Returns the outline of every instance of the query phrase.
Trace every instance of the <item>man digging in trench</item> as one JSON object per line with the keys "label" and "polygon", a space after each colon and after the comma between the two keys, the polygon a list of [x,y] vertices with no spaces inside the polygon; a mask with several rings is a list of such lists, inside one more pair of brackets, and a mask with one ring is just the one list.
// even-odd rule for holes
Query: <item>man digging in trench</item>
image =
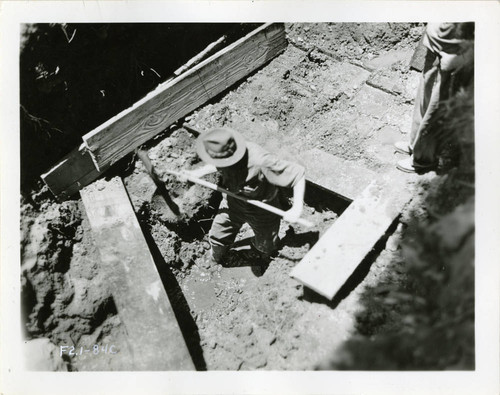
{"label": "man digging in trench", "polygon": [[[279,187],[293,187],[293,205],[285,214],[283,219],[291,223],[297,222],[302,212],[305,187],[305,170],[301,165],[280,159],[254,143],[246,141],[240,133],[230,128],[217,128],[200,135],[196,143],[197,154],[207,164],[199,169],[182,172],[187,176],[200,177],[217,171],[221,173],[223,188],[249,199],[258,200],[281,209]],[[209,234],[211,249],[202,259],[201,265],[207,267],[222,263],[243,224],[248,223],[254,233],[250,251],[242,257],[249,259],[258,259],[262,266],[266,266],[278,248],[280,220],[279,216],[230,196],[223,195],[217,214],[214,219]]]}

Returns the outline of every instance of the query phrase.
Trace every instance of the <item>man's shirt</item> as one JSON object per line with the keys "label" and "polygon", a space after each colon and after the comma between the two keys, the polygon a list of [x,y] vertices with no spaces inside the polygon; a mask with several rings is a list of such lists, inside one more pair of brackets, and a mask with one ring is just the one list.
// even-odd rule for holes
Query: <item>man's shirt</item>
{"label": "man's shirt", "polygon": [[278,187],[294,187],[300,179],[304,177],[305,173],[304,167],[296,163],[281,159],[267,151],[255,143],[247,142],[246,167],[239,175],[237,170],[227,169],[222,169],[223,185],[230,191],[246,197],[252,199],[268,202],[275,198],[278,191]]}

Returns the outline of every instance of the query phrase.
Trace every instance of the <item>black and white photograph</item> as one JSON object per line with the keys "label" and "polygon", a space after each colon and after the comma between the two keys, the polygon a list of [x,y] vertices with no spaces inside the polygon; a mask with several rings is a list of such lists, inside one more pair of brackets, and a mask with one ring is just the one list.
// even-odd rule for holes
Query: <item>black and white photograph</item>
{"label": "black and white photograph", "polygon": [[[180,386],[153,387],[150,393],[498,393],[498,254],[488,243],[498,239],[498,228],[487,221],[498,217],[498,208],[487,215],[499,185],[497,160],[477,148],[481,145],[494,153],[496,123],[484,119],[498,103],[500,76],[486,59],[498,65],[498,36],[490,52],[486,31],[500,15],[498,3],[482,2],[492,13],[442,12],[455,5],[441,1],[440,13],[400,11],[404,17],[353,15],[339,19],[319,14],[282,17],[199,16],[210,2],[190,2],[198,11],[178,5],[175,14],[188,13],[182,18],[154,13],[170,2],[156,2],[147,17],[132,13],[133,6],[108,5],[122,12],[106,19],[106,2],[94,2],[103,7],[94,18],[59,11],[49,17],[25,17],[19,9],[1,54],[18,54],[1,65],[14,66],[13,78],[2,67],[2,113],[11,119],[3,129],[18,139],[2,160],[2,194],[13,206],[2,205],[2,219],[14,214],[14,221],[2,221],[2,234],[11,233],[14,240],[2,236],[2,299],[14,316],[3,315],[3,347],[16,338],[16,367],[3,355],[2,377],[11,385],[5,394],[36,391],[37,387],[23,387],[17,374],[40,374],[44,381],[61,378],[70,383],[84,373],[106,373],[122,384],[141,373],[174,379],[183,373]],[[291,373],[329,374],[313,385],[311,375],[296,387],[279,379]],[[409,374],[421,388],[406,387],[401,376],[386,392],[382,386],[395,374]],[[223,388],[186,389],[198,378],[219,384],[229,376]],[[7,158],[17,158],[15,175],[5,176]],[[141,390],[135,382],[121,392]],[[118,388],[103,387],[99,393],[114,393]],[[80,393],[94,393],[93,386],[83,386]],[[469,385],[456,386],[470,376]],[[482,341],[491,337],[491,348]]]}

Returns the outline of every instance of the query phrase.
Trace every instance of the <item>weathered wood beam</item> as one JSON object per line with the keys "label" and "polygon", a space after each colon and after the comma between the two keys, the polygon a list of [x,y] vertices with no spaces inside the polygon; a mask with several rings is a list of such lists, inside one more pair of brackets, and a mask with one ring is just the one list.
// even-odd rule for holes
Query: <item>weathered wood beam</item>
{"label": "weathered wood beam", "polygon": [[159,133],[169,125],[191,112],[269,61],[283,51],[287,45],[283,24],[265,24],[202,62],[179,77],[160,86],[144,98],[84,136],[83,140],[88,148],[98,171],[111,165],[127,154]]}
{"label": "weathered wood beam", "polygon": [[299,264],[292,269],[290,275],[311,289],[331,300],[337,293],[397,217],[404,206],[411,199],[411,191],[406,187],[406,177],[393,179],[389,177],[372,181],[341,215],[306,255]]}
{"label": "weathered wood beam", "polygon": [[[157,89],[128,109],[113,118],[93,131],[103,130],[109,127],[112,131],[117,127],[126,127],[127,123],[120,118],[121,114],[127,119],[134,119],[139,123],[143,123],[151,136],[162,131],[167,125],[187,114],[172,116],[174,109],[169,107],[162,108],[158,101],[164,98],[166,107],[174,89],[170,87],[174,84],[178,90],[177,82],[183,80],[179,84],[198,83],[198,90],[194,90],[199,96],[195,103],[190,106],[200,106],[219,92],[215,89],[208,90],[214,82],[214,78],[224,79],[227,69],[219,70],[220,66],[229,58],[233,61],[240,60],[238,68],[227,73],[231,77],[224,80],[217,88],[223,90],[258,67],[258,61],[266,62],[279,53],[281,46],[286,47],[286,43],[283,25],[277,24],[267,25],[261,27],[205,61],[197,66],[188,77],[182,75],[161,85]],[[67,155],[56,165],[41,176],[44,182],[58,199],[63,200],[69,197],[99,177],[109,168],[111,164],[102,164],[97,168],[87,148],[86,144],[82,144]],[[251,59],[252,53],[261,56],[246,64],[240,62]],[[148,105],[150,98],[156,104],[155,111]],[[257,45],[258,51],[246,53],[250,47]],[[139,145],[135,139],[128,148],[134,149]],[[161,115],[167,117],[173,121],[160,120]],[[199,92],[204,83],[207,91]],[[176,100],[177,106],[183,104]],[[212,71],[217,73],[211,76]]]}
{"label": "weathered wood beam", "polygon": [[56,165],[48,171],[40,176],[52,193],[60,200],[65,200],[96,179],[106,171],[107,166],[100,171],[97,170],[90,155],[86,149],[86,147],[83,143],[81,146],[75,149],[68,154]]}
{"label": "weathered wood beam", "polygon": [[109,181],[99,180],[80,191],[81,195],[100,255],[100,269],[104,272],[118,311],[119,316],[127,332],[130,346],[133,352],[133,362],[136,370],[195,370],[194,365],[181,332],[169,300],[124,186],[120,178],[116,177]]}
{"label": "weathered wood beam", "polygon": [[215,51],[222,47],[228,37],[224,35],[217,40],[210,44],[202,51],[194,57],[192,58],[185,64],[176,70],[172,73],[177,77],[192,67],[199,63],[209,55]]}

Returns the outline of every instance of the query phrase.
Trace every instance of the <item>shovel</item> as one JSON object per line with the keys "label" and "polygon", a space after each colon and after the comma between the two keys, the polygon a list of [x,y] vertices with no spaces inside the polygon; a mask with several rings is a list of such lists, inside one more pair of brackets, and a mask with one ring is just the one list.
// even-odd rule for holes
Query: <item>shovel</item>
{"label": "shovel", "polygon": [[139,149],[135,152],[144,165],[147,171],[151,178],[154,182],[157,188],[157,192],[163,199],[165,204],[172,213],[176,216],[180,216],[180,211],[178,205],[173,201],[168,192],[166,188],[164,183],[160,180],[146,151],[142,149]]}
{"label": "shovel", "polygon": [[[165,172],[172,175],[182,178],[186,179],[192,182],[203,186],[222,193],[232,197],[246,202],[260,208],[277,215],[283,218],[285,214],[285,211],[263,202],[258,200],[249,199],[243,196],[236,194],[217,185],[196,177],[187,175],[184,173],[168,169],[166,169]],[[315,225],[311,222],[302,218],[297,219],[297,223],[301,225],[309,228]]]}

